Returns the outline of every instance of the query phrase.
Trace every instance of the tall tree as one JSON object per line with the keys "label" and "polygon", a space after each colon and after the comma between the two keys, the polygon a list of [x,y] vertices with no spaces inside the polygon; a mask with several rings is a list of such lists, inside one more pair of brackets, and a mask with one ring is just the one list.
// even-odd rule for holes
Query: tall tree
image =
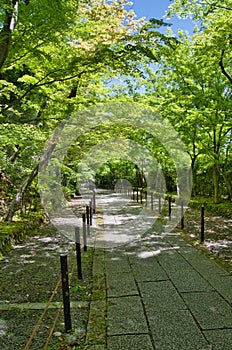
{"label": "tall tree", "polygon": [[[231,112],[231,78],[232,74],[231,65],[231,14],[230,7],[231,1],[224,1],[223,7],[219,1],[186,1],[176,0],[170,8],[169,15],[178,14],[183,17],[193,15],[198,27],[192,37],[180,30],[176,41],[172,41],[171,45],[164,45],[159,48],[160,61],[155,72],[150,72],[147,85],[149,103],[156,106],[160,113],[168,117],[179,132],[188,149],[192,159],[192,167],[196,166],[197,159],[203,167],[212,167],[213,171],[214,199],[216,203],[220,201],[219,183],[221,178],[227,179],[231,169],[225,166],[228,162],[227,148],[231,140],[232,121]],[[231,198],[231,189],[226,180],[225,185]],[[203,154],[206,157],[198,157]]]}
{"label": "tall tree", "polygon": [[[5,125],[22,124],[26,125],[33,124],[38,131],[42,130],[45,134],[50,132],[59,121],[65,118],[72,112],[102,99],[103,86],[102,81],[104,74],[114,76],[123,72],[132,72],[137,69],[135,62],[144,59],[135,53],[127,43],[134,40],[143,23],[140,19],[136,19],[133,11],[127,11],[126,6],[130,3],[126,0],[120,1],[80,1],[78,5],[76,1],[62,1],[32,0],[29,2],[19,1],[18,11],[19,15],[17,25],[11,36],[11,41],[8,46],[8,51],[3,63],[1,73],[1,122]],[[37,168],[38,156],[43,147],[41,143],[41,149],[35,149],[30,166],[31,173],[21,171],[18,175],[23,183],[16,189],[15,196],[5,216],[6,220],[12,220],[14,214],[18,209],[22,197],[37,174]],[[8,147],[9,158],[15,154],[15,147],[20,144],[20,150],[15,157],[23,156],[23,146],[11,135],[16,144]],[[8,6],[1,7],[2,21],[8,16]],[[12,4],[9,0],[7,4],[12,10]],[[6,150],[1,150],[7,155]]]}

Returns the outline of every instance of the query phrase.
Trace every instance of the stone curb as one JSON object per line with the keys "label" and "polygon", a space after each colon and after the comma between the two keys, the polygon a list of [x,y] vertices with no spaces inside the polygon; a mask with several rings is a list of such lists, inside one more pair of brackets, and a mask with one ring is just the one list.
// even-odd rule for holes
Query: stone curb
{"label": "stone curb", "polygon": [[94,251],[93,266],[93,282],[92,295],[90,304],[89,319],[87,328],[86,345],[84,349],[95,349],[102,350],[106,349],[106,293],[106,287],[105,264],[105,254],[104,250],[99,249]]}

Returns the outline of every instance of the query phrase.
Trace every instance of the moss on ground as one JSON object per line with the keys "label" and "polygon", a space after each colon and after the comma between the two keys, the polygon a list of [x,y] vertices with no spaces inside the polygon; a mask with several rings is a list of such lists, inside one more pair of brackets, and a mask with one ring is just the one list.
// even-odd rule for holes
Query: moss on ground
{"label": "moss on ground", "polygon": [[22,218],[17,221],[9,222],[0,221],[0,260],[1,256],[7,253],[12,249],[14,244],[16,244],[25,240],[27,236],[30,236],[32,232],[40,227],[44,220],[43,214],[39,213],[34,213],[26,217]]}
{"label": "moss on ground", "polygon": [[193,197],[190,202],[190,208],[197,209],[201,210],[200,209],[203,204],[205,208],[205,209],[209,214],[217,216],[221,216],[225,218],[232,219],[232,202],[230,201],[224,201],[220,203],[214,203],[212,199],[208,198],[200,197]]}

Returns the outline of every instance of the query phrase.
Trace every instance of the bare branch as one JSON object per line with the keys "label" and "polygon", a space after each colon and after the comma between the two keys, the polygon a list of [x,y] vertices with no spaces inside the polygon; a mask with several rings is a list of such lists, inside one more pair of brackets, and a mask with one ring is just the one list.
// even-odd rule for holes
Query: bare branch
{"label": "bare branch", "polygon": [[222,51],[221,58],[219,62],[219,65],[221,69],[223,75],[228,79],[231,84],[232,84],[232,77],[227,73],[223,64],[223,60],[225,51],[223,49]]}

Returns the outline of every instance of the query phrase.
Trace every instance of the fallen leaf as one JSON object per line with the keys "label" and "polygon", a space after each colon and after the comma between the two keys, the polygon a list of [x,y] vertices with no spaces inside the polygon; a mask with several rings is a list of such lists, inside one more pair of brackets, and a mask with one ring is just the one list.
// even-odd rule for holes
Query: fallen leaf
{"label": "fallen leaf", "polygon": [[62,333],[58,331],[56,332],[55,332],[52,334],[56,337],[61,337],[62,335]]}

